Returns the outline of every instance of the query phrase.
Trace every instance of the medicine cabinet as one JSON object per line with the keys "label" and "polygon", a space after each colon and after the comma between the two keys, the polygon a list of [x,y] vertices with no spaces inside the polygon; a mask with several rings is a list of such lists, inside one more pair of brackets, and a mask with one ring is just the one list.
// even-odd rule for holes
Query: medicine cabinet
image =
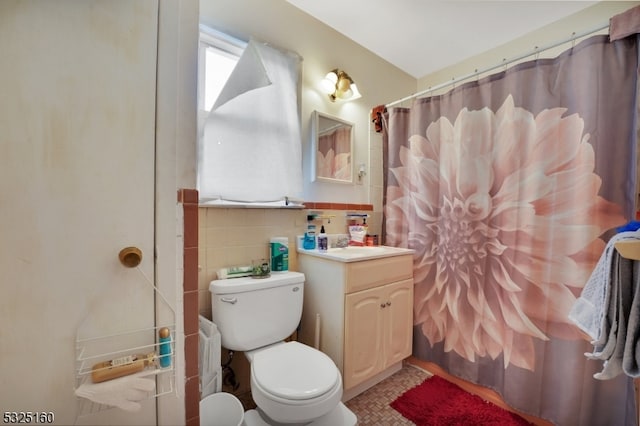
{"label": "medicine cabinet", "polygon": [[353,155],[354,137],[354,124],[345,120],[315,110],[312,114],[312,138],[311,157],[312,181],[319,181],[339,183],[353,183],[354,169]]}

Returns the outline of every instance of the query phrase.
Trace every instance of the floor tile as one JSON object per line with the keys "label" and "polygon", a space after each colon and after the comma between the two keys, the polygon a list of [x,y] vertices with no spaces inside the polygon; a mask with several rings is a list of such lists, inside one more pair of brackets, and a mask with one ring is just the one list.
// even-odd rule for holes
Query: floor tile
{"label": "floor tile", "polygon": [[352,399],[346,402],[346,406],[354,412],[358,418],[359,425],[378,425],[382,426],[401,425],[412,425],[413,423],[404,417],[394,409],[389,406],[396,398],[406,391],[423,382],[430,374],[407,363],[401,370],[378,384]]}

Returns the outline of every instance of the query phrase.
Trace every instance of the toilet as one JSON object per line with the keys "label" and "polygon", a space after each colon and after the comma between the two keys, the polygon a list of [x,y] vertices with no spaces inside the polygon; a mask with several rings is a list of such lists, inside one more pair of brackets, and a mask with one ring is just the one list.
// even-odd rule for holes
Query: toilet
{"label": "toilet", "polygon": [[304,274],[297,272],[272,273],[270,277],[258,279],[247,277],[212,281],[209,288],[212,295],[212,318],[220,332],[222,346],[230,350],[243,351],[251,366],[250,382],[252,395],[258,409],[246,411],[243,423],[248,426],[266,425],[353,426],[357,424],[357,418],[341,401],[343,391],[341,374],[333,361],[325,354],[311,347],[295,341],[287,342],[283,341],[295,331],[301,319],[303,302]]}

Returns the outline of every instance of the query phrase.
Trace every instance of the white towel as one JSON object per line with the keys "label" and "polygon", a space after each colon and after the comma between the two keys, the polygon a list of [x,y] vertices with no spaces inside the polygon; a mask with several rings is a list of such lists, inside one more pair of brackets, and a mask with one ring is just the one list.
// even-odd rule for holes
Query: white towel
{"label": "white towel", "polygon": [[99,383],[92,383],[89,378],[74,391],[76,395],[90,400],[94,402],[120,408],[126,411],[134,412],[140,410],[141,406],[140,401],[150,397],[152,392],[155,388],[155,379],[143,377],[152,374],[156,374],[156,370],[145,370],[145,371]]}
{"label": "white towel", "polygon": [[201,315],[199,317],[199,372],[201,399],[211,394],[222,391],[221,356],[221,337],[216,325],[211,321]]}

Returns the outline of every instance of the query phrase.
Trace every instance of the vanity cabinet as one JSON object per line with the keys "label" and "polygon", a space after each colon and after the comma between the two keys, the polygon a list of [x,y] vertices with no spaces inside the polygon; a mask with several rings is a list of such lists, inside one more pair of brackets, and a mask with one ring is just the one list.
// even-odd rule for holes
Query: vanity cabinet
{"label": "vanity cabinet", "polygon": [[345,390],[351,388],[363,382],[396,363],[400,362],[411,354],[412,346],[412,319],[413,279],[409,279],[382,286],[345,295],[344,371],[343,376]]}
{"label": "vanity cabinet", "polygon": [[299,336],[302,342],[317,348],[331,357],[341,371],[344,388],[344,401],[353,397],[402,368],[402,360],[411,355],[412,347],[413,312],[413,296],[412,251],[408,250],[388,257],[342,261],[301,253],[298,257],[299,270],[305,274],[304,301],[302,320]]}

